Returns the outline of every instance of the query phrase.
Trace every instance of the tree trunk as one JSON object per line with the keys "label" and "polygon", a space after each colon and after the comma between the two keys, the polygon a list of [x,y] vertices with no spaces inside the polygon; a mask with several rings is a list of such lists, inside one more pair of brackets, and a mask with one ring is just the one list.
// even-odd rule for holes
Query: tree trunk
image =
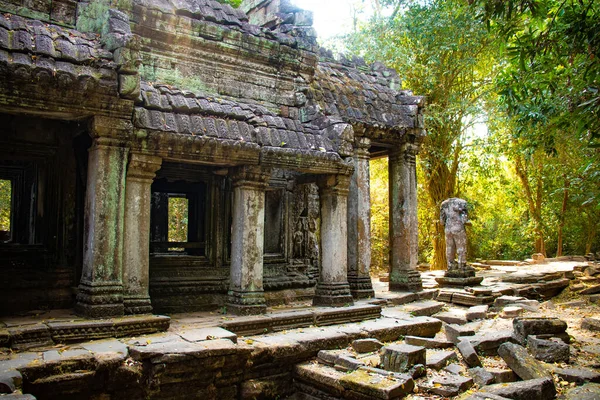
{"label": "tree trunk", "polygon": [[543,254],[545,258],[546,256],[545,241],[542,216],[541,214],[542,202],[542,193],[543,189],[541,171],[541,163],[538,167],[538,172],[534,178],[536,182],[536,193],[533,192],[529,179],[528,171],[522,158],[520,155],[515,155],[515,170],[517,175],[522,183],[531,216],[534,220],[535,244],[535,252]]}
{"label": "tree trunk", "polygon": [[557,239],[557,249],[556,256],[557,258],[562,256],[563,238],[563,230],[565,223],[565,217],[569,195],[570,182],[565,176],[565,184],[562,203],[561,212],[559,220]]}

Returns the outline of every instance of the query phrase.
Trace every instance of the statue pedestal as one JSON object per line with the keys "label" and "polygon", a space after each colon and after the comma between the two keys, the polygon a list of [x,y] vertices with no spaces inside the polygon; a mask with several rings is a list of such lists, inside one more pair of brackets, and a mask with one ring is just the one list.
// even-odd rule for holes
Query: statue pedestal
{"label": "statue pedestal", "polygon": [[474,268],[466,266],[462,268],[454,268],[446,271],[443,277],[434,278],[440,287],[454,287],[475,286],[479,285],[482,281],[484,277],[477,277]]}

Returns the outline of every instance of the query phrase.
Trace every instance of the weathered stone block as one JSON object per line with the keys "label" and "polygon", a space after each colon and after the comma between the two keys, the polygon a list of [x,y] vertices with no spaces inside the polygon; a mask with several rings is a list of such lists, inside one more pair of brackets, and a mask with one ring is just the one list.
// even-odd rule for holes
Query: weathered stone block
{"label": "weathered stone block", "polygon": [[498,353],[504,360],[507,364],[520,378],[525,380],[541,378],[550,376],[550,371],[538,361],[531,356],[524,347],[511,343],[504,343],[498,348]]}
{"label": "weathered stone block", "polygon": [[405,336],[404,340],[406,344],[417,346],[421,346],[430,349],[438,349],[453,347],[454,343],[450,341],[440,339],[432,338],[426,338],[414,336]]}
{"label": "weathered stone block", "polygon": [[562,368],[554,367],[553,370],[554,374],[558,376],[563,380],[570,382],[574,382],[577,384],[582,384],[587,382],[600,383],[600,372],[591,369],[583,368]]}
{"label": "weathered stone block", "polygon": [[403,344],[399,345],[393,345],[387,346],[382,349],[382,359],[381,363],[386,370],[397,372],[404,372],[414,365],[419,364],[426,364],[426,351],[424,347]]}
{"label": "weathered stone block", "polygon": [[446,338],[454,343],[458,343],[458,337],[465,336],[471,336],[475,335],[475,326],[471,325],[465,325],[447,324],[445,327]]}
{"label": "weathered stone block", "polygon": [[457,343],[457,347],[463,358],[465,362],[470,367],[481,367],[481,362],[472,344],[468,340],[464,339]]}
{"label": "weathered stone block", "polygon": [[459,314],[455,312],[439,312],[441,313],[434,314],[433,317],[439,319],[444,322],[448,324],[455,324],[460,325],[465,324],[467,323],[467,319],[465,315],[463,314]]}
{"label": "weathered stone block", "polygon": [[475,367],[468,370],[469,375],[473,378],[474,382],[480,386],[484,386],[489,385],[495,382],[495,378],[493,374],[484,368],[480,367]]}
{"label": "weathered stone block", "polygon": [[395,374],[386,376],[378,373],[370,372],[365,369],[360,369],[349,374],[344,375],[339,382],[346,390],[352,390],[377,399],[392,399],[402,397],[409,393],[411,393],[414,387],[414,381],[409,375],[403,374]]}
{"label": "weathered stone block", "polygon": [[426,350],[427,367],[432,368],[436,370],[439,370],[446,366],[449,362],[454,361],[458,361],[458,357],[454,351],[444,351]]}
{"label": "weathered stone block", "polygon": [[556,390],[551,377],[543,377],[545,378],[531,379],[518,382],[497,384],[486,386],[481,388],[481,392],[493,394],[515,400],[546,400],[555,398],[556,394]]}
{"label": "weathered stone block", "polygon": [[515,318],[513,322],[514,335],[518,342],[525,345],[527,341],[527,337],[531,335],[550,334],[561,334],[565,332],[567,328],[567,323],[557,318]]}
{"label": "weathered stone block", "polygon": [[583,386],[571,389],[562,395],[562,399],[567,400],[596,400],[600,398],[600,384],[588,383]]}
{"label": "weathered stone block", "polygon": [[426,389],[431,392],[435,393],[439,395],[448,397],[455,396],[469,389],[473,384],[473,379],[468,377],[464,377],[459,375],[448,375],[434,378],[432,382],[434,386]]}
{"label": "weathered stone block", "polygon": [[485,319],[487,316],[487,314],[489,306],[487,305],[481,305],[477,306],[474,306],[469,308],[466,313],[466,320],[471,321],[479,319]]}
{"label": "weathered stone block", "polygon": [[366,365],[364,363],[351,356],[346,354],[341,354],[343,355],[338,356],[336,360],[334,365],[335,369],[343,371],[354,371],[360,367]]}
{"label": "weathered stone block", "polygon": [[597,332],[600,332],[600,319],[592,318],[585,318],[582,322],[581,326],[583,330],[584,329]]}
{"label": "weathered stone block", "polygon": [[570,347],[559,339],[549,340],[542,339],[534,335],[530,335],[527,340],[527,348],[535,358],[541,361],[552,363],[559,362],[568,362],[570,354]]}
{"label": "weathered stone block", "polygon": [[497,349],[502,343],[511,342],[517,342],[513,337],[513,332],[510,330],[501,330],[499,331],[490,331],[472,336],[464,337],[459,337],[458,340],[467,339],[469,340],[477,352],[482,355],[493,356],[497,355]]}
{"label": "weathered stone block", "polygon": [[354,340],[351,344],[354,350],[358,353],[367,353],[376,351],[383,347],[383,343],[376,339],[370,338],[365,339],[360,339]]}

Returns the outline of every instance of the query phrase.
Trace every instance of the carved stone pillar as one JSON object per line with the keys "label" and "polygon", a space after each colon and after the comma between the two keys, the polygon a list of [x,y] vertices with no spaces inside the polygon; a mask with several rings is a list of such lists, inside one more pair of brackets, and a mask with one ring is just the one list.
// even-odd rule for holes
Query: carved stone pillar
{"label": "carved stone pillar", "polygon": [[149,287],[149,251],[150,231],[151,187],[156,172],[160,167],[163,160],[159,157],[137,154],[132,154],[129,163],[126,177],[124,243],[123,266],[123,301],[126,314],[140,314],[153,312],[148,291]]}
{"label": "carved stone pillar", "polygon": [[233,184],[233,194],[231,260],[231,271],[227,310],[232,313],[242,315],[260,314],[266,312],[263,284],[264,221],[265,192],[271,172],[257,167],[243,166],[237,169],[232,176]]}
{"label": "carved stone pillar", "polygon": [[321,211],[321,270],[312,305],[339,306],[353,304],[347,277],[347,201],[349,182],[349,177],[342,175],[327,175],[319,180]]}
{"label": "carved stone pillar", "polygon": [[368,150],[370,146],[370,139],[362,137],[355,140],[356,146],[354,161],[354,172],[351,178],[348,199],[348,280],[352,295],[355,299],[374,297],[374,292],[370,276],[371,250],[370,220],[371,216],[370,201],[370,174],[369,164],[370,158]]}
{"label": "carved stone pillar", "polygon": [[125,192],[125,175],[128,151],[119,140],[105,137],[96,137],[89,151],[85,208],[84,230],[83,269],[78,291],[75,309],[77,313],[94,318],[108,317],[123,315],[122,263]]}
{"label": "carved stone pillar", "polygon": [[389,229],[390,247],[390,278],[389,286],[390,290],[397,290],[418,291],[422,290],[422,283],[419,272],[415,269],[418,261],[417,190],[415,157],[419,150],[419,145],[411,143],[406,143],[389,155],[389,183],[390,225]]}

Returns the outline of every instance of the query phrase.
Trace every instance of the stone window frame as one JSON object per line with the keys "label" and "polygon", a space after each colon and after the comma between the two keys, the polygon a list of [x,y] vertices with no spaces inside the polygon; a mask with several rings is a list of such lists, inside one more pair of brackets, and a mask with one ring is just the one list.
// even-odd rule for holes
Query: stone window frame
{"label": "stone window frame", "polygon": [[[152,195],[151,218],[150,252],[152,256],[182,256],[207,258],[209,253],[208,245],[209,225],[208,219],[210,183],[205,181],[187,182],[182,181],[170,182],[166,179],[158,179],[153,183],[151,191]],[[161,216],[156,214],[157,193],[163,194],[168,208],[168,197],[180,197],[185,196],[188,200],[188,241],[177,244],[189,244],[181,246],[174,246],[173,242],[169,242],[166,232],[168,232],[168,214]],[[171,247],[182,247],[186,249],[184,252],[167,250]],[[164,236],[164,240],[155,240],[157,236]],[[166,251],[156,249],[167,247]],[[161,217],[167,220],[160,221]]]}

